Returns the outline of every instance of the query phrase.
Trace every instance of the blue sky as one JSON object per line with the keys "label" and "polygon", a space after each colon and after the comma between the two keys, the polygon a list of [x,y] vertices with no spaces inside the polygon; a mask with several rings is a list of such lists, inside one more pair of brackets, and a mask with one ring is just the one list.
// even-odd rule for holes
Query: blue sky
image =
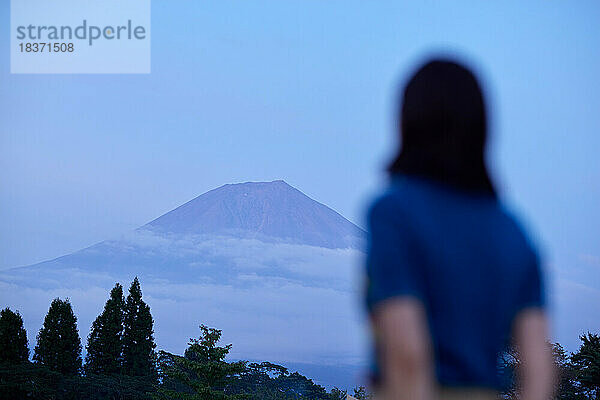
{"label": "blue sky", "polygon": [[[148,75],[10,75],[9,1],[0,5],[0,104],[0,267],[29,264],[62,255],[133,229],[211,188],[230,182],[282,179],[362,226],[364,206],[383,181],[382,167],[394,147],[393,110],[397,85],[426,55],[441,52],[469,61],[486,86],[492,119],[491,165],[506,201],[521,215],[543,251],[549,270],[563,293],[578,292],[585,299],[600,299],[600,134],[600,4],[596,2],[419,2],[297,1],[275,2],[216,1],[212,2],[152,0],[152,73]],[[560,317],[559,336],[570,337],[591,324],[590,320],[572,328],[567,315]],[[580,298],[570,297],[563,302],[580,302]]]}

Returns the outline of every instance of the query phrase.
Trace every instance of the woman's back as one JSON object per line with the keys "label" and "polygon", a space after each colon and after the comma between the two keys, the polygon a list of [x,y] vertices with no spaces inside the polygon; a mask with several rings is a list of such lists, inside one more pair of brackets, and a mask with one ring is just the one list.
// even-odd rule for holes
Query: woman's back
{"label": "woman's back", "polygon": [[366,300],[371,309],[383,300],[400,296],[414,296],[422,302],[425,308],[431,336],[438,382],[448,386],[472,386],[500,388],[501,383],[497,373],[498,355],[506,349],[515,315],[525,307],[542,305],[542,298],[537,257],[520,229],[511,217],[505,213],[495,196],[471,193],[425,179],[398,175],[393,181],[388,191],[376,200],[369,214],[370,235],[367,270],[369,281]]}
{"label": "woman's back", "polygon": [[386,398],[431,399],[439,388],[443,399],[481,397],[490,398],[503,386],[498,373],[498,361],[512,337],[519,348],[524,367],[522,383],[523,398],[548,399],[551,393],[551,358],[546,344],[547,324],[544,312],[539,263],[535,252],[514,220],[502,209],[485,161],[487,137],[487,117],[483,94],[475,76],[466,68],[452,61],[432,60],[417,70],[403,89],[399,117],[400,147],[388,170],[392,182],[387,192],[377,199],[369,211],[369,243],[366,269],[368,280],[366,298],[373,328],[376,389]]}

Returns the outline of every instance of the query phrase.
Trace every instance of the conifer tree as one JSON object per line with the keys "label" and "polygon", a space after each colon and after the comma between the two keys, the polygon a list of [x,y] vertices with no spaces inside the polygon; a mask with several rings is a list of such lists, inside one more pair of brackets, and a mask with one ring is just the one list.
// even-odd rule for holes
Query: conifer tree
{"label": "conifer tree", "polygon": [[96,319],[93,323],[88,339],[85,369],[86,373],[99,374],[116,374],[120,373],[122,365],[123,327],[125,301],[123,295],[123,288],[118,282],[111,291],[110,296],[105,305],[103,311]]}
{"label": "conifer tree", "polygon": [[368,392],[365,386],[358,386],[353,389],[354,392],[353,395],[357,400],[369,400],[373,398],[372,394]]}
{"label": "conifer tree", "polygon": [[600,399],[600,335],[587,332],[587,335],[580,336],[581,344],[579,350],[571,356],[571,360],[576,372],[582,391],[591,399]]}
{"label": "conifer tree", "polygon": [[229,363],[224,360],[233,345],[219,346],[217,345],[221,337],[221,330],[200,325],[201,333],[199,339],[191,339],[183,357],[172,354],[161,350],[159,356],[163,378],[163,385],[158,389],[157,399],[177,399],[184,398],[192,400],[211,399],[235,399],[248,398],[243,393],[234,393],[233,387],[239,377],[246,369],[246,363],[242,361]]}
{"label": "conifer tree", "polygon": [[142,299],[142,292],[138,278],[136,277],[130,287],[125,306],[123,344],[123,372],[125,375],[143,377],[149,381],[156,382],[157,377],[155,345],[153,334],[153,321],[149,306]]}
{"label": "conifer tree", "polygon": [[0,363],[7,364],[17,364],[28,360],[29,354],[26,332],[23,326],[23,321],[18,311],[14,312],[7,307],[0,312]]}
{"label": "conifer tree", "polygon": [[580,395],[579,384],[577,381],[577,372],[573,367],[570,361],[570,357],[564,349],[559,343],[552,343],[551,346],[555,369],[555,391],[554,400],[579,400],[585,398]]}
{"label": "conifer tree", "polygon": [[329,396],[331,400],[346,400],[347,398],[347,391],[341,389],[337,387],[332,387],[331,392],[330,391]]}
{"label": "conifer tree", "polygon": [[71,305],[68,299],[63,301],[56,297],[52,302],[44,321],[43,327],[41,328],[37,337],[37,344],[34,350],[34,360],[50,369],[67,375],[80,373],[82,363],[81,354],[82,348],[77,328],[77,319],[73,312]]}

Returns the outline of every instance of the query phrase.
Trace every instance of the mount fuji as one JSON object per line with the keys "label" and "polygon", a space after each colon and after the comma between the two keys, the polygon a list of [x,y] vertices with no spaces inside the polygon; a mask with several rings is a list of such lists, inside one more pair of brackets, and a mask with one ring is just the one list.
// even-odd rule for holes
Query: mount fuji
{"label": "mount fuji", "polygon": [[328,248],[357,248],[364,232],[332,209],[312,199],[283,181],[279,180],[271,182],[251,182],[225,185],[210,191],[161,216],[143,227],[156,232],[169,233],[228,235],[245,237],[274,238],[288,242]]}
{"label": "mount fuji", "polygon": [[136,275],[140,278],[145,299],[150,306],[155,320],[155,337],[159,349],[182,353],[190,337],[197,337],[199,323],[222,329],[224,342],[233,343],[232,359],[267,360],[310,371],[317,381],[328,386],[351,386],[357,384],[354,374],[363,363],[364,331],[358,289],[360,285],[359,265],[362,261],[365,232],[332,209],[314,200],[281,180],[270,182],[251,182],[225,185],[203,194],[127,234],[52,260],[29,266],[0,271],[0,299],[4,305],[21,311],[32,347],[50,301],[55,297],[69,297],[78,316],[78,325],[84,345],[92,321],[101,311],[110,289],[117,281],[127,286]]}

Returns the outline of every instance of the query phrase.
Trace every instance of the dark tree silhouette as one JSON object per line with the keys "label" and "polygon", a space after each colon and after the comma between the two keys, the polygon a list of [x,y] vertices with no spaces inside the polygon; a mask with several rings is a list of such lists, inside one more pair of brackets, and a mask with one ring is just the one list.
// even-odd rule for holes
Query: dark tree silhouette
{"label": "dark tree silhouette", "polygon": [[157,378],[155,345],[153,334],[153,319],[149,307],[142,299],[142,292],[138,278],[136,277],[130,287],[125,306],[124,321],[123,346],[123,374],[131,376],[143,377],[149,382],[155,383]]}
{"label": "dark tree silhouette", "polygon": [[366,387],[362,386],[358,386],[360,387],[355,387],[353,390],[353,397],[354,397],[359,400],[369,400],[373,398],[373,395],[367,391]]}
{"label": "dark tree silhouette", "polygon": [[121,372],[122,364],[123,340],[123,328],[125,301],[123,295],[123,288],[118,282],[111,291],[110,296],[105,305],[103,311],[96,319],[93,323],[88,339],[86,360],[85,367],[86,374],[116,374]]}
{"label": "dark tree silhouette", "polygon": [[600,335],[587,332],[589,334],[580,336],[582,343],[578,351],[572,355],[571,359],[574,369],[576,370],[577,378],[581,386],[582,391],[591,399],[600,399]]}
{"label": "dark tree silhouette", "polygon": [[0,313],[0,363],[11,364],[16,364],[27,361],[29,356],[29,351],[26,333],[21,316],[18,312],[12,312],[9,308],[5,308]]}
{"label": "dark tree silhouette", "polygon": [[225,358],[233,345],[217,346],[221,336],[221,331],[204,325],[200,325],[201,333],[199,339],[191,339],[183,357],[162,351],[159,354],[160,367],[164,377],[163,386],[159,389],[157,399],[180,399],[185,392],[185,399],[228,399],[245,398],[244,395],[231,393],[233,381],[247,369],[245,362],[226,363]]}
{"label": "dark tree silhouette", "polygon": [[77,319],[74,314],[70,303],[68,299],[63,301],[56,297],[52,302],[45,318],[43,326],[39,332],[33,358],[36,362],[45,366],[52,370],[66,375],[77,374],[80,372],[82,364],[81,354],[82,348],[77,328]]}
{"label": "dark tree silhouette", "polygon": [[341,389],[337,387],[333,387],[330,392],[329,396],[331,400],[346,400],[347,398],[347,391]]}
{"label": "dark tree silhouette", "polygon": [[582,395],[578,383],[576,370],[574,369],[569,356],[562,346],[558,343],[552,343],[552,352],[556,371],[555,398],[557,400],[584,400],[587,398]]}

